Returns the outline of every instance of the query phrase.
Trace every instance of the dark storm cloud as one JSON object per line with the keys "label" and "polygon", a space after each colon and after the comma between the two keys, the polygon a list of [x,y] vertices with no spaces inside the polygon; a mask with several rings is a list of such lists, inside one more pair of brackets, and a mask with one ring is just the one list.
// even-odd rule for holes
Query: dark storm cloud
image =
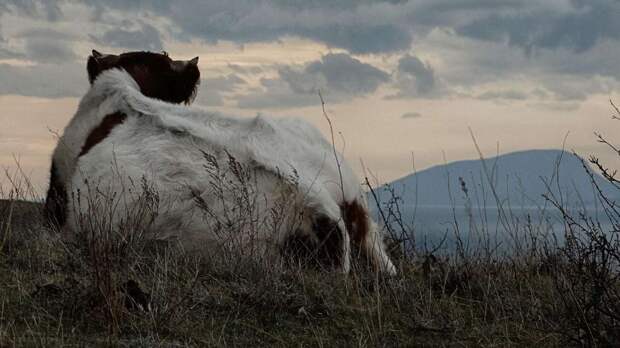
{"label": "dark storm cloud", "polygon": [[620,12],[620,2],[613,0],[571,0],[572,8],[565,12],[554,11],[550,9],[538,11],[530,11],[526,8],[521,11],[501,14],[493,13],[464,25],[456,30],[463,35],[483,40],[502,41],[524,48],[528,53],[537,48],[545,48],[554,49],[560,47],[570,48],[576,52],[582,52],[591,48],[602,39],[620,39],[620,22],[617,17]]}
{"label": "dark storm cloud", "polygon": [[[455,1],[357,0],[334,1],[322,0],[274,0],[270,1],[240,0],[193,0],[174,3],[162,0],[152,1],[88,0],[81,3],[90,5],[100,15],[110,9],[122,10],[134,16],[151,13],[166,17],[180,29],[179,39],[200,38],[209,42],[228,40],[240,43],[273,41],[287,35],[293,35],[322,42],[333,47],[344,48],[355,54],[394,52],[410,48],[413,37],[423,35],[436,26],[452,28],[461,35],[482,40],[503,41],[530,50],[537,47],[550,48],[565,47],[580,51],[587,50],[604,38],[620,39],[620,22],[616,17],[620,10],[620,3],[615,0],[518,1],[468,0]],[[62,0],[26,1],[8,0],[1,8],[31,16],[41,16],[53,20],[62,17],[61,4],[70,3]],[[136,32],[128,31],[129,36],[136,36]],[[114,35],[116,41],[121,40],[119,35]]]}
{"label": "dark storm cloud", "polygon": [[330,46],[343,48],[353,53],[360,54],[390,52],[409,49],[411,42],[411,35],[409,31],[406,27],[390,24],[385,24],[373,26],[368,26],[363,24],[353,25],[343,27],[338,24],[336,24],[323,28],[298,32],[298,35],[326,43]]}
{"label": "dark storm cloud", "polygon": [[395,85],[398,90],[398,93],[390,98],[397,98],[414,97],[429,96],[436,91],[436,87],[437,83],[434,70],[428,63],[423,62],[417,57],[408,54],[400,58],[396,73],[396,80]]}
{"label": "dark storm cloud", "polygon": [[125,29],[119,28],[108,30],[97,40],[104,44],[115,47],[129,48],[133,50],[142,50],[159,51],[163,49],[163,45],[160,32],[154,27],[148,24],[143,24],[137,29]]}
{"label": "dark storm cloud", "polygon": [[346,54],[327,54],[318,61],[311,62],[303,67],[281,67],[278,71],[278,79],[265,78],[261,80],[262,90],[248,95],[238,97],[240,107],[252,108],[281,107],[316,105],[319,91],[331,102],[341,102],[350,100],[356,97],[374,93],[383,84],[390,81],[389,74],[369,64],[364,63]]}
{"label": "dark storm cloud", "polygon": [[[238,0],[218,1],[193,0],[171,4],[165,1],[148,2],[102,1],[87,1],[93,7],[96,18],[100,18],[106,9],[119,9],[136,13],[154,13],[167,18],[173,22],[181,31],[176,38],[182,40],[198,38],[208,42],[227,40],[239,43],[275,41],[285,36],[297,36],[322,42],[332,47],[344,48],[353,53],[369,53],[392,52],[409,48],[411,43],[411,31],[408,23],[394,21],[392,17],[399,12],[393,7],[405,5],[406,1],[269,1]],[[391,13],[388,17],[383,16],[387,12]]]}
{"label": "dark storm cloud", "polygon": [[380,84],[389,81],[389,75],[383,71],[369,64],[366,64],[346,54],[327,54],[319,61],[313,62],[305,66],[302,70],[286,67],[280,69],[279,74],[282,79],[287,82],[293,91],[297,93],[316,93],[318,89],[325,89],[329,92],[338,93],[344,95],[353,96],[362,95],[374,92]]}
{"label": "dark storm cloud", "polygon": [[[590,80],[581,87],[575,81],[608,77],[620,82],[620,71],[616,66],[614,57],[620,54],[620,22],[616,18],[620,10],[620,1],[614,0],[458,0],[226,0],[193,0],[173,2],[166,0],[88,0],[77,2],[66,0],[0,0],[0,12],[48,21],[63,21],[72,7],[86,5],[99,27],[86,27],[82,36],[66,39],[49,37],[50,41],[64,41],[54,45],[48,44],[41,38],[23,37],[23,42],[0,42],[0,58],[19,58],[24,56],[36,62],[60,62],[66,59],[75,59],[72,49],[90,38],[96,43],[131,49],[161,50],[166,40],[216,43],[225,40],[240,44],[255,42],[273,42],[292,36],[320,42],[331,48],[343,49],[354,55],[378,54],[403,56],[392,74],[396,93],[389,98],[425,98],[446,95],[448,87],[465,95],[486,99],[518,99],[523,96],[508,93],[509,87],[488,87],[498,89],[485,92],[478,87],[505,83],[513,79],[524,78],[547,92],[547,98],[582,100],[592,94],[614,90],[617,84]],[[267,91],[287,100],[290,105],[314,103],[314,95],[309,94],[312,89],[325,88],[327,97],[339,101],[374,92],[387,78],[382,74],[368,74],[368,80],[349,83],[338,76],[339,69],[330,70],[321,62],[315,62],[315,71],[291,67],[280,68],[277,77],[264,78],[255,97]],[[210,92],[207,99],[215,103],[227,97],[226,92]],[[447,33],[451,40],[428,43],[438,31]],[[432,63],[410,55],[412,44],[423,57],[431,57]],[[262,74],[259,66],[243,72],[230,66],[238,74]],[[452,56],[437,53],[447,49]]]}

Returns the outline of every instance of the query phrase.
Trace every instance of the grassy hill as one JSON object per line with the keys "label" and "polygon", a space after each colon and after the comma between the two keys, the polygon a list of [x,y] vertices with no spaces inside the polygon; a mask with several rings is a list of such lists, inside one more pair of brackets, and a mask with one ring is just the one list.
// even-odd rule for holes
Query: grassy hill
{"label": "grassy hill", "polygon": [[386,278],[360,268],[348,275],[296,265],[264,264],[244,255],[226,255],[220,258],[184,251],[175,244],[162,245],[139,239],[128,239],[112,231],[94,236],[89,230],[69,237],[43,227],[39,219],[41,205],[22,201],[1,201],[0,210],[0,346],[226,346],[327,347],[382,346],[518,346],[613,345],[620,342],[618,273],[604,257],[618,257],[618,250],[598,241],[593,234],[582,233],[572,246],[534,245],[531,240],[537,235],[524,224],[518,228],[523,234],[524,248],[509,255],[499,254],[490,249],[475,253],[459,250],[445,258],[421,249],[411,256],[399,257],[398,248],[391,248],[400,270],[398,276]]}

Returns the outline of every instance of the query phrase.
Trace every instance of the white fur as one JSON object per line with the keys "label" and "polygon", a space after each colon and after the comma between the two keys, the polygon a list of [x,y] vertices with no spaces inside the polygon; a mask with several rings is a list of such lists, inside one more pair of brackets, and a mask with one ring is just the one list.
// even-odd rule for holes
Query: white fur
{"label": "white fur", "polygon": [[[109,215],[118,223],[127,211],[131,212],[143,193],[139,184],[144,177],[159,194],[165,213],[158,216],[154,224],[161,238],[175,237],[189,245],[200,243],[211,249],[229,241],[214,232],[216,228],[214,219],[208,217],[196,206],[197,195],[214,211],[224,214],[227,209],[234,209],[234,193],[223,193],[223,199],[217,198],[212,177],[206,172],[203,151],[214,156],[224,168],[230,156],[253,171],[258,222],[251,227],[258,235],[252,236],[241,233],[237,238],[238,242],[246,244],[258,238],[263,254],[271,255],[294,230],[310,232],[312,214],[322,214],[337,222],[341,231],[346,231],[339,206],[344,202],[358,201],[366,208],[366,201],[358,179],[344,159],[338,154],[342,181],[332,147],[316,128],[302,120],[293,118],[275,119],[259,116],[252,118],[240,118],[224,116],[197,108],[167,103],[143,96],[134,80],[125,71],[113,69],[101,74],[81,101],[77,112],[66,128],[53,155],[59,176],[69,191],[67,228],[76,229],[80,215],[103,209],[84,198],[87,193],[100,192],[116,207]],[[116,126],[108,136],[83,156],[77,157],[90,132],[101,123],[104,117],[118,111],[128,116],[122,125]],[[389,273],[396,272],[386,253],[375,224],[370,221],[371,228],[364,246],[377,266]],[[266,217],[277,207],[279,197],[293,200],[284,207],[292,215],[298,211],[305,213],[299,218],[288,218],[279,226]],[[341,267],[346,273],[350,266],[350,242],[348,233],[344,232],[344,259]],[[234,180],[234,175],[225,170],[226,180]],[[291,187],[295,187],[294,194],[286,197]]]}

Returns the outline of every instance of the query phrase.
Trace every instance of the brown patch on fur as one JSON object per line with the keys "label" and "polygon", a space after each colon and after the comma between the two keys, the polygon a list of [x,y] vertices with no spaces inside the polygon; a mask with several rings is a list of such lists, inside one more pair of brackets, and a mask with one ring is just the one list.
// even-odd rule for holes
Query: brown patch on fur
{"label": "brown patch on fur", "polygon": [[366,209],[358,201],[353,201],[351,202],[345,202],[340,205],[341,213],[345,223],[345,225],[352,241],[356,246],[360,246],[367,237],[369,232],[369,228],[368,215]]}
{"label": "brown patch on fur", "polygon": [[102,141],[107,137],[114,127],[124,122],[126,115],[119,112],[117,112],[106,116],[98,126],[92,130],[87,139],[80,152],[79,157],[88,153],[90,149]]}

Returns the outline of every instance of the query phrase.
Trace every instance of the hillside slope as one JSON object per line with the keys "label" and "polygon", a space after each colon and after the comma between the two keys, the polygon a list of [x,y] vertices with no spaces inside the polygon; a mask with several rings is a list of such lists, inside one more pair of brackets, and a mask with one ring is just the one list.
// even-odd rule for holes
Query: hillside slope
{"label": "hillside slope", "polygon": [[[405,205],[436,206],[465,205],[465,196],[460,178],[464,182],[473,205],[496,206],[492,188],[503,203],[509,201],[513,206],[540,206],[545,200],[542,194],[550,192],[558,196],[560,192],[569,203],[582,202],[588,205],[594,204],[596,200],[591,179],[584,168],[580,159],[573,154],[560,150],[532,150],[505,154],[482,161],[478,159],[459,161],[432,167],[404,177],[389,184],[402,199]],[[593,180],[611,197],[616,197],[620,193],[596,173]],[[375,190],[383,199],[387,199],[386,185]]]}

